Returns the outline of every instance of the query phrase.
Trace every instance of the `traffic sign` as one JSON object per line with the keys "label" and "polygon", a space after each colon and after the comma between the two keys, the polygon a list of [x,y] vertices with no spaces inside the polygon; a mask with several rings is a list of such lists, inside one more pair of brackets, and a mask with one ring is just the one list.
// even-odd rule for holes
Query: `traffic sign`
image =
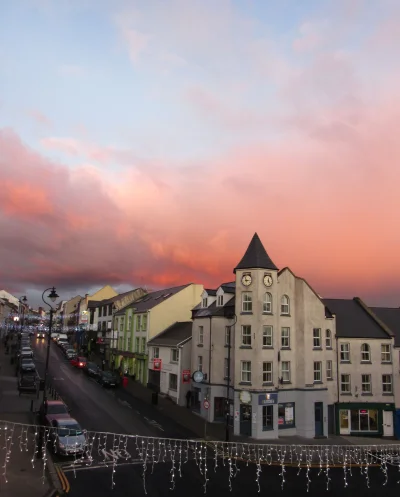
{"label": "traffic sign", "polygon": [[206,410],[208,410],[210,406],[210,404],[208,400],[204,400],[204,401],[203,405]]}

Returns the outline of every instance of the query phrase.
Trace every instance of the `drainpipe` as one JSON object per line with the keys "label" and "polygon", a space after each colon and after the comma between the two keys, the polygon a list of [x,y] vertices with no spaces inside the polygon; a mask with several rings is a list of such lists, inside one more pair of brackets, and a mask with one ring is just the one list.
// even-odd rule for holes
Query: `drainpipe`
{"label": "drainpipe", "polygon": [[[212,368],[211,364],[212,358],[212,316],[209,316],[210,324],[210,337],[209,356],[209,377],[208,382],[210,386],[209,389],[209,393],[208,397],[212,396],[211,395],[211,376]],[[207,413],[207,421],[211,420],[210,419],[210,411],[208,408]],[[210,398],[207,399],[210,401]]]}
{"label": "drainpipe", "polygon": [[181,381],[181,362],[182,358],[183,348],[182,346],[178,346],[178,363],[177,382],[177,405],[180,405],[180,401]]}
{"label": "drainpipe", "polygon": [[[338,339],[337,334],[335,338],[336,342],[336,350],[337,360],[336,362],[337,366],[336,370],[337,376],[337,404],[339,404],[340,389],[339,388],[339,354]],[[335,427],[335,433],[337,433],[337,429],[339,422],[339,409],[337,409],[337,414],[336,416],[336,412],[334,417]]]}

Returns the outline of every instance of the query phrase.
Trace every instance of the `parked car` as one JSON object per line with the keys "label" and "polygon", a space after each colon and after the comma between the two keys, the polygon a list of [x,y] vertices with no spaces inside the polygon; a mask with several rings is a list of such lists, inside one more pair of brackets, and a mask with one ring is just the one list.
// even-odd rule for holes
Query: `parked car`
{"label": "parked car", "polygon": [[55,429],[49,433],[52,440],[51,446],[56,453],[67,456],[77,454],[83,454],[87,446],[86,435],[86,430],[83,430],[77,421],[70,417],[58,417],[51,420],[51,427]]}
{"label": "parked car", "polygon": [[56,338],[58,344],[61,341],[68,341],[68,335],[66,334],[60,333],[59,335],[58,333],[57,340]]}
{"label": "parked car", "polygon": [[97,364],[93,362],[87,362],[83,369],[84,373],[91,377],[98,378],[101,374],[101,370]]}
{"label": "parked car", "polygon": [[67,341],[66,341],[63,340],[58,342],[58,346],[63,350],[65,350],[71,347],[70,343]]}
{"label": "parked car", "polygon": [[75,350],[73,349],[67,349],[65,352],[65,354],[68,360],[70,360],[77,357],[77,354]]}
{"label": "parked car", "polygon": [[120,382],[120,378],[117,374],[110,371],[101,371],[101,373],[98,378],[97,380],[100,384],[101,386],[106,387],[114,387],[114,388],[118,386]]}
{"label": "parked car", "polygon": [[36,338],[40,339],[44,339],[46,336],[45,332],[43,331],[38,331],[36,334]]}
{"label": "parked car", "polygon": [[18,358],[23,357],[28,357],[33,358],[33,352],[31,348],[29,347],[23,347],[18,353]]}
{"label": "parked car", "polygon": [[74,357],[70,362],[72,366],[82,369],[84,368],[87,362],[87,360],[85,357],[77,356],[79,357]]}
{"label": "parked car", "polygon": [[59,333],[51,333],[51,339],[56,342],[59,335]]}
{"label": "parked car", "polygon": [[20,359],[18,365],[18,370],[23,373],[30,372],[35,372],[36,374],[36,368],[35,363],[34,363],[32,358],[28,357],[20,357]]}
{"label": "parked car", "polygon": [[36,393],[37,391],[38,386],[37,375],[35,374],[29,373],[31,374],[23,374],[19,376],[18,382],[18,386],[19,396],[23,393]]}
{"label": "parked car", "polygon": [[60,400],[46,400],[46,402],[41,404],[39,412],[40,419],[43,424],[47,425],[51,425],[51,421],[57,417],[61,416],[62,420],[71,416],[69,414],[70,410],[65,403]]}

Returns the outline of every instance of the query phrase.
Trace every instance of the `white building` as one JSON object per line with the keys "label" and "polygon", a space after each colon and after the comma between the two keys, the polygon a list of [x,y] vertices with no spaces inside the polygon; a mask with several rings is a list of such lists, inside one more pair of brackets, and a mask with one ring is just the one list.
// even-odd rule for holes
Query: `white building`
{"label": "white building", "polygon": [[176,403],[182,406],[186,405],[186,396],[188,389],[190,391],[192,323],[190,320],[185,322],[176,322],[148,342],[149,354],[149,387],[156,389],[162,394],[166,395],[173,399]]}

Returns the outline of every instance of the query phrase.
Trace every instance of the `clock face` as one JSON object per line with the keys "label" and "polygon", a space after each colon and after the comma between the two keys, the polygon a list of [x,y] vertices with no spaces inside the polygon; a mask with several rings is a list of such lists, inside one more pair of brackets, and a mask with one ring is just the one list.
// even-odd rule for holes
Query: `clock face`
{"label": "clock face", "polygon": [[193,373],[193,380],[197,383],[199,383],[203,381],[204,375],[201,371],[197,371]]}
{"label": "clock face", "polygon": [[244,274],[242,277],[242,284],[245,286],[249,286],[251,284],[252,280],[252,278],[250,274]]}
{"label": "clock face", "polygon": [[271,275],[265,275],[264,278],[264,282],[265,286],[269,287],[272,286],[273,280]]}

